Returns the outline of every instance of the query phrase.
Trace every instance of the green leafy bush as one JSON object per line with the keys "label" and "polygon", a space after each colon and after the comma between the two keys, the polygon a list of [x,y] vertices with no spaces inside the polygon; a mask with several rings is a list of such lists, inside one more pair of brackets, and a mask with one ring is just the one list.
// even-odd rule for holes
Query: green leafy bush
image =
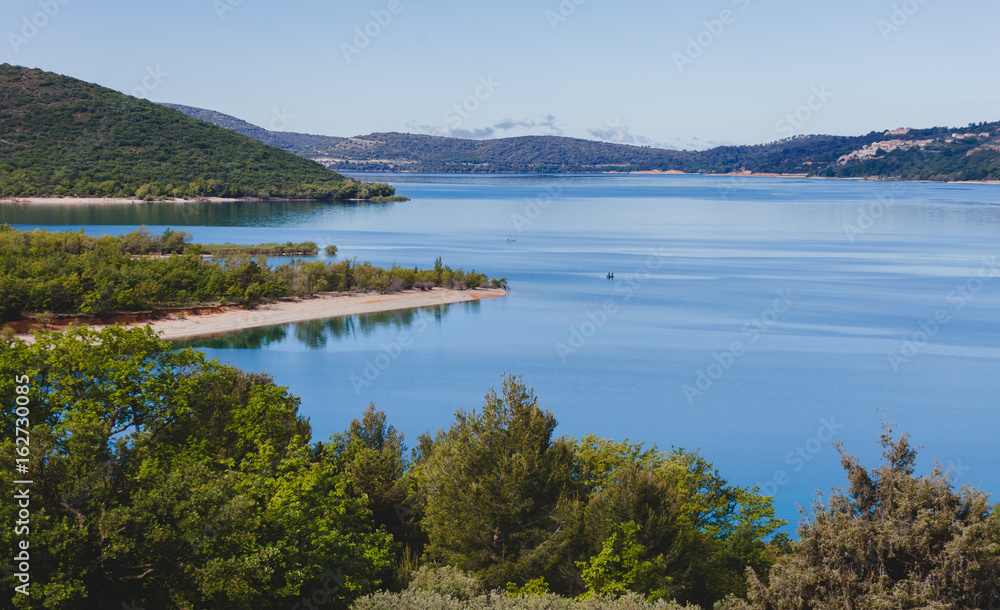
{"label": "green leafy bush", "polygon": [[840,446],[841,459],[850,487],[836,491],[824,502],[821,498],[814,504],[811,518],[799,528],[801,539],[772,567],[768,584],[758,582],[751,590],[752,607],[762,609],[841,607],[872,608],[989,608],[1000,604],[1000,512],[989,504],[989,495],[969,485],[956,490],[950,475],[936,464],[928,476],[913,476],[916,453],[905,434],[894,440],[892,426],[885,422],[881,441],[884,463],[870,471]]}
{"label": "green leafy bush", "polygon": [[439,593],[406,591],[401,593],[380,592],[361,598],[351,605],[352,610],[699,610],[697,606],[681,605],[674,602],[658,601],[652,602],[634,593],[619,598],[605,597],[596,597],[585,600],[576,600],[551,594],[527,595],[511,599],[504,593],[497,591],[463,600]]}
{"label": "green leafy bush", "polygon": [[431,593],[455,598],[461,600],[466,600],[483,593],[483,587],[478,579],[452,566],[436,566],[424,565],[414,572],[408,587],[408,591]]}

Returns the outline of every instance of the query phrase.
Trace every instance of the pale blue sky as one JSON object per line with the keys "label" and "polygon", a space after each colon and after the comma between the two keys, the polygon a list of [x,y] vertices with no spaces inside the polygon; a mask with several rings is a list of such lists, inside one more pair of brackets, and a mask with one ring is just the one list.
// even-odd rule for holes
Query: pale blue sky
{"label": "pale blue sky", "polygon": [[[1000,3],[995,0],[842,0],[838,2],[719,0],[704,2],[619,0],[508,0],[501,2],[430,0],[5,0],[0,8],[0,60],[66,74],[150,99],[215,109],[269,128],[343,136],[392,131],[488,136],[560,133],[568,136],[694,148],[716,143],[763,143],[797,133],[858,134],[900,126],[956,126],[1000,119]],[[356,44],[356,27],[375,35]]]}

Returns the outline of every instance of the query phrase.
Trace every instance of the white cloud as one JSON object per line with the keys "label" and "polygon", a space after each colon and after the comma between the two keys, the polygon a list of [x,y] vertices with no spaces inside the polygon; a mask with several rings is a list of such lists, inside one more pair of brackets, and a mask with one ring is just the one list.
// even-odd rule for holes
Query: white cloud
{"label": "white cloud", "polygon": [[494,128],[502,130],[508,130],[516,128],[525,128],[529,129],[535,126],[536,122],[530,118],[512,117],[501,120],[494,125]]}
{"label": "white cloud", "polygon": [[588,133],[601,140],[615,143],[630,144],[635,143],[635,138],[631,134],[627,126],[608,126],[604,127],[596,126],[587,129]]}
{"label": "white cloud", "polygon": [[550,131],[551,135],[555,135],[562,136],[564,132],[561,128],[558,127],[555,121],[555,117],[550,114],[542,117],[542,122],[538,125],[546,128]]}
{"label": "white cloud", "polygon": [[417,132],[435,136],[471,139],[488,139],[497,136],[497,132],[505,132],[513,130],[521,130],[529,132],[541,132],[541,135],[563,135],[563,130],[559,128],[553,115],[546,115],[537,120],[527,117],[511,117],[505,118],[488,127],[478,128],[466,128],[443,125],[439,126],[419,124],[413,122],[407,123],[407,127]]}

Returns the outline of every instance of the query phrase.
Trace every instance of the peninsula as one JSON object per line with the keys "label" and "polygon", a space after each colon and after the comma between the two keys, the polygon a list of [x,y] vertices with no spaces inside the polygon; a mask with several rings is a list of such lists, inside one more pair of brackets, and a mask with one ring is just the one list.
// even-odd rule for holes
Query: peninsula
{"label": "peninsula", "polygon": [[507,279],[449,267],[438,258],[432,268],[382,268],[354,259],[329,262],[337,248],[326,246],[327,261],[296,259],[277,265],[269,264],[264,253],[310,257],[319,255],[314,242],[247,245],[192,243],[187,232],[168,230],[156,238],[143,229],[122,235],[93,237],[80,232],[17,231],[4,224],[0,228],[0,322],[7,337],[39,329],[150,323],[167,338],[191,337],[306,320],[476,300],[506,295]]}
{"label": "peninsula", "polygon": [[[345,293],[321,293],[309,298],[291,298],[260,305],[250,310],[233,306],[207,307],[168,311],[150,312],[145,315],[127,314],[98,318],[96,323],[91,323],[85,318],[46,318],[45,328],[52,330],[59,330],[83,324],[97,330],[111,325],[133,326],[148,326],[164,340],[174,340],[210,336],[256,328],[329,318],[435,306],[488,299],[507,295],[508,291],[502,288],[466,289],[433,288],[427,290],[411,289],[396,293],[359,292]],[[14,335],[27,343],[33,342],[33,335],[25,331],[42,329],[43,324],[35,318],[18,325],[22,330]]]}

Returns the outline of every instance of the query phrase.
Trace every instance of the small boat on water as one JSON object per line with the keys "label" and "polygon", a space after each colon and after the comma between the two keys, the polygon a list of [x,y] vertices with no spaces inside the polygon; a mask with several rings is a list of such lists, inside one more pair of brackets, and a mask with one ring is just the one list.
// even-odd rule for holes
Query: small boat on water
{"label": "small boat on water", "polygon": [[505,240],[508,242],[516,242],[516,239],[511,236],[510,236]]}
{"label": "small boat on water", "polygon": [[607,275],[607,279],[614,279],[614,273],[610,272]]}

